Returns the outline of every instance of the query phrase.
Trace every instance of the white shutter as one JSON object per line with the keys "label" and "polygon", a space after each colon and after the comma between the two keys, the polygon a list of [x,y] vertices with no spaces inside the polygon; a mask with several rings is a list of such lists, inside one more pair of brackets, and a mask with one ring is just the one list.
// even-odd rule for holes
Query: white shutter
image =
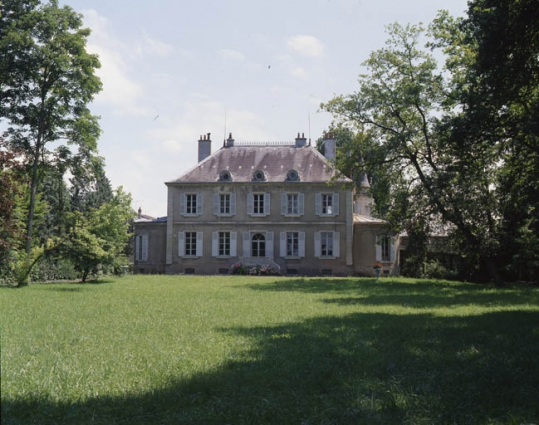
{"label": "white shutter", "polygon": [[394,238],[390,238],[390,260],[391,262],[395,262],[396,258],[396,251],[395,242]]}
{"label": "white shutter", "polygon": [[303,193],[299,193],[298,198],[298,211],[299,215],[304,215],[304,195]]}
{"label": "white shutter", "polygon": [[248,193],[247,196],[247,213],[250,215],[254,214],[254,196],[252,193]]}
{"label": "white shutter", "polygon": [[237,255],[237,232],[230,232],[230,254],[233,258],[234,257]]}
{"label": "white shutter", "polygon": [[264,193],[264,215],[269,215],[270,213],[270,193]]}
{"label": "white shutter", "polygon": [[231,215],[235,215],[236,213],[236,194],[234,193],[233,192],[230,196],[230,211]]}
{"label": "white shutter", "polygon": [[148,235],[142,235],[142,261],[147,261],[148,259]]}
{"label": "white shutter", "polygon": [[178,256],[180,257],[184,257],[185,255],[185,232],[179,232],[178,235]]}
{"label": "white shutter", "polygon": [[320,232],[315,232],[314,236],[315,241],[314,248],[314,256],[318,258],[319,257],[321,256],[321,237]]}
{"label": "white shutter", "polygon": [[203,255],[203,232],[196,232],[196,256],[198,257],[202,257]]}
{"label": "white shutter", "polygon": [[214,231],[213,233],[212,231],[212,256],[214,257],[218,256],[219,252],[219,232]]}
{"label": "white shutter", "polygon": [[180,214],[185,215],[186,213],[186,195],[182,193],[181,195],[180,193],[179,206]]}
{"label": "white shutter", "polygon": [[339,193],[334,193],[333,196],[333,215],[337,216],[338,214],[339,216]]}
{"label": "white shutter", "polygon": [[220,193],[219,195],[218,193],[213,195],[213,214],[215,215],[219,215],[220,211]]}
{"label": "white shutter", "polygon": [[286,232],[280,232],[280,257],[286,257],[287,252],[286,249]]}
{"label": "white shutter", "polygon": [[249,257],[250,255],[250,233],[248,232],[243,232],[243,256],[245,257]]}
{"label": "white shutter", "polygon": [[203,205],[203,198],[202,193],[197,193],[196,196],[196,214],[198,215],[202,215]]}
{"label": "white shutter", "polygon": [[376,243],[375,246],[375,258],[377,262],[381,262],[382,260],[382,250],[380,237],[377,237]]}
{"label": "white shutter", "polygon": [[321,215],[322,213],[322,197],[320,193],[316,193],[315,198],[315,214],[317,215]]}
{"label": "white shutter", "polygon": [[282,194],[281,192],[281,215],[286,215],[287,213],[287,194],[283,192]]}
{"label": "white shutter", "polygon": [[338,232],[333,232],[333,256],[337,258],[338,257],[340,256],[340,233]]}
{"label": "white shutter", "polygon": [[267,230],[266,235],[266,257],[274,257],[274,236],[273,232]]}
{"label": "white shutter", "polygon": [[298,244],[299,252],[299,257],[305,257],[305,232],[299,232],[299,246]]}

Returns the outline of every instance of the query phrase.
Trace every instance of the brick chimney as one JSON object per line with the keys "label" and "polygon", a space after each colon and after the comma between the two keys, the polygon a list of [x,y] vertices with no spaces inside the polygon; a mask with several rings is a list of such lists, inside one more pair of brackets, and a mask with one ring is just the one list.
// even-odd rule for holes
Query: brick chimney
{"label": "brick chimney", "polygon": [[325,133],[323,142],[324,150],[324,156],[329,160],[334,160],[336,157],[336,142],[334,134],[332,131],[328,131],[330,132]]}
{"label": "brick chimney", "polygon": [[299,131],[295,140],[295,146],[298,147],[302,147],[306,146],[306,139],[303,132],[301,135],[301,138]]}
{"label": "brick chimney", "polygon": [[198,141],[198,162],[200,162],[207,158],[207,157],[211,155],[211,143],[210,134],[212,133],[206,133],[208,134],[203,136],[201,135],[199,140]]}

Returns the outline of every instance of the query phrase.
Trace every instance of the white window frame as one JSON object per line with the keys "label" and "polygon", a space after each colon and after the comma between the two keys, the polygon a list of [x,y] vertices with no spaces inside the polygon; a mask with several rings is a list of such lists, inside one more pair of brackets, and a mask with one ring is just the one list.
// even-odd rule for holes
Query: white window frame
{"label": "white window frame", "polygon": [[[190,231],[178,232],[178,256],[188,258],[198,258],[203,256],[203,232],[191,230]],[[187,234],[190,233],[194,234],[194,255],[192,252],[188,254],[188,239]],[[193,243],[193,240],[190,242]]]}
{"label": "white window frame", "polygon": [[316,193],[315,198],[315,214],[319,216],[339,216],[339,199],[340,201],[339,193],[334,193],[322,192],[320,193]]}
{"label": "white window frame", "polygon": [[[179,203],[180,215],[185,216],[198,216],[202,215],[202,211],[203,203],[202,193],[195,193],[189,192],[180,194],[180,201]],[[194,202],[192,201],[194,196]],[[191,199],[191,202],[188,200]]]}
{"label": "white window frame", "polygon": [[[332,259],[339,258],[340,254],[340,233],[337,231],[323,230],[315,233],[315,257],[323,259]],[[331,252],[326,248],[324,253],[323,246],[324,240],[328,243],[329,238],[331,238]]]}
{"label": "white window frame", "polygon": [[[247,195],[247,209],[248,215],[260,217],[264,216],[268,216],[270,213],[270,193],[260,192],[254,192]],[[258,199],[258,205],[257,212],[255,212],[255,195]]]}
{"label": "white window frame", "polygon": [[304,194],[296,192],[285,192],[281,194],[281,215],[286,216],[290,216],[295,217],[304,215]]}
{"label": "white window frame", "polygon": [[[212,256],[220,258],[228,258],[236,256],[237,248],[237,232],[226,230],[221,230],[212,232]],[[228,249],[223,251],[222,243],[228,244]],[[228,241],[223,241],[222,238],[226,238],[228,234]]]}
{"label": "white window frame", "polygon": [[[305,257],[305,232],[295,231],[287,231],[283,232],[280,232],[280,257],[287,259],[297,259]],[[290,238],[297,238],[297,252],[290,251]]]}
{"label": "white window frame", "polygon": [[395,239],[390,235],[378,235],[375,249],[375,253],[376,261],[384,263],[392,263],[396,261],[396,254]]}

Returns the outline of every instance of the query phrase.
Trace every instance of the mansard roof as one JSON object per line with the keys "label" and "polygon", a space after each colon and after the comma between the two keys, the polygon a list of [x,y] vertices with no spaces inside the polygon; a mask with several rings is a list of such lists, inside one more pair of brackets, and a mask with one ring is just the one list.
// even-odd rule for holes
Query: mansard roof
{"label": "mansard roof", "polygon": [[333,178],[338,182],[351,182],[351,180],[337,172],[322,154],[310,146],[295,147],[294,145],[250,144],[223,147],[199,163],[180,177],[167,183],[185,183],[216,182],[220,181],[220,173],[226,170],[230,173],[230,182],[251,182],[256,171],[262,171],[264,175],[264,182],[284,182],[290,179],[289,171],[294,170],[299,175],[298,182],[327,182]]}

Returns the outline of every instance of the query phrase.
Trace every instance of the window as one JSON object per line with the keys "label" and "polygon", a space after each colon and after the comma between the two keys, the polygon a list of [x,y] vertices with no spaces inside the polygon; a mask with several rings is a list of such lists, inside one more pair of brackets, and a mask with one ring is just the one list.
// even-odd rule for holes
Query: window
{"label": "window", "polygon": [[287,214],[294,215],[298,215],[299,213],[299,203],[298,194],[287,194]]}
{"label": "window", "polygon": [[195,194],[187,194],[186,197],[186,214],[191,214],[193,215],[197,213],[197,195]]}
{"label": "window", "polygon": [[218,255],[221,256],[230,256],[230,232],[219,232],[219,242]]}
{"label": "window", "polygon": [[231,212],[231,203],[230,194],[220,194],[220,206],[219,210],[220,214],[230,214]]}
{"label": "window", "polygon": [[321,240],[321,256],[333,256],[333,232],[320,232]]}
{"label": "window", "polygon": [[281,193],[281,215],[289,215],[296,216],[304,214],[304,193]]}
{"label": "window", "polygon": [[219,176],[219,181],[232,181],[232,177],[230,173],[231,172],[224,170],[226,171],[222,171]]}
{"label": "window", "polygon": [[188,215],[192,216],[197,215],[202,215],[202,193],[194,193],[188,194],[182,193],[180,196],[180,215]]}
{"label": "window", "polygon": [[317,193],[315,199],[315,215],[328,215],[335,216],[339,215],[339,193]]}
{"label": "window", "polygon": [[265,181],[265,175],[263,171],[259,170],[258,170],[253,173],[252,181]]}
{"label": "window", "polygon": [[147,261],[148,257],[148,235],[144,234],[142,235],[137,235],[135,238],[135,256],[137,261]]}
{"label": "window", "polygon": [[299,175],[296,170],[292,170],[288,171],[286,180],[289,181],[298,181],[300,180]]}
{"label": "window", "polygon": [[185,235],[185,255],[188,256],[196,256],[196,232],[186,232]]}
{"label": "window", "polygon": [[299,232],[287,232],[286,235],[286,256],[289,257],[299,257]]}
{"label": "window", "polygon": [[315,232],[315,245],[314,247],[315,257],[320,258],[338,258],[340,254],[340,233],[333,231],[323,231],[319,232]]}
{"label": "window", "polygon": [[264,235],[260,233],[255,233],[252,238],[251,255],[254,257],[265,257],[266,255],[266,243],[265,241],[266,239]]}
{"label": "window", "polygon": [[256,214],[264,214],[264,198],[265,198],[264,194],[254,194],[253,197],[253,203],[254,201],[253,208],[253,213]]}
{"label": "window", "polygon": [[203,232],[189,231],[191,232],[178,232],[178,257],[201,257],[203,254],[202,246],[203,247]]}
{"label": "window", "polygon": [[322,214],[327,214],[331,215],[333,212],[333,195],[331,194],[322,194]]}

